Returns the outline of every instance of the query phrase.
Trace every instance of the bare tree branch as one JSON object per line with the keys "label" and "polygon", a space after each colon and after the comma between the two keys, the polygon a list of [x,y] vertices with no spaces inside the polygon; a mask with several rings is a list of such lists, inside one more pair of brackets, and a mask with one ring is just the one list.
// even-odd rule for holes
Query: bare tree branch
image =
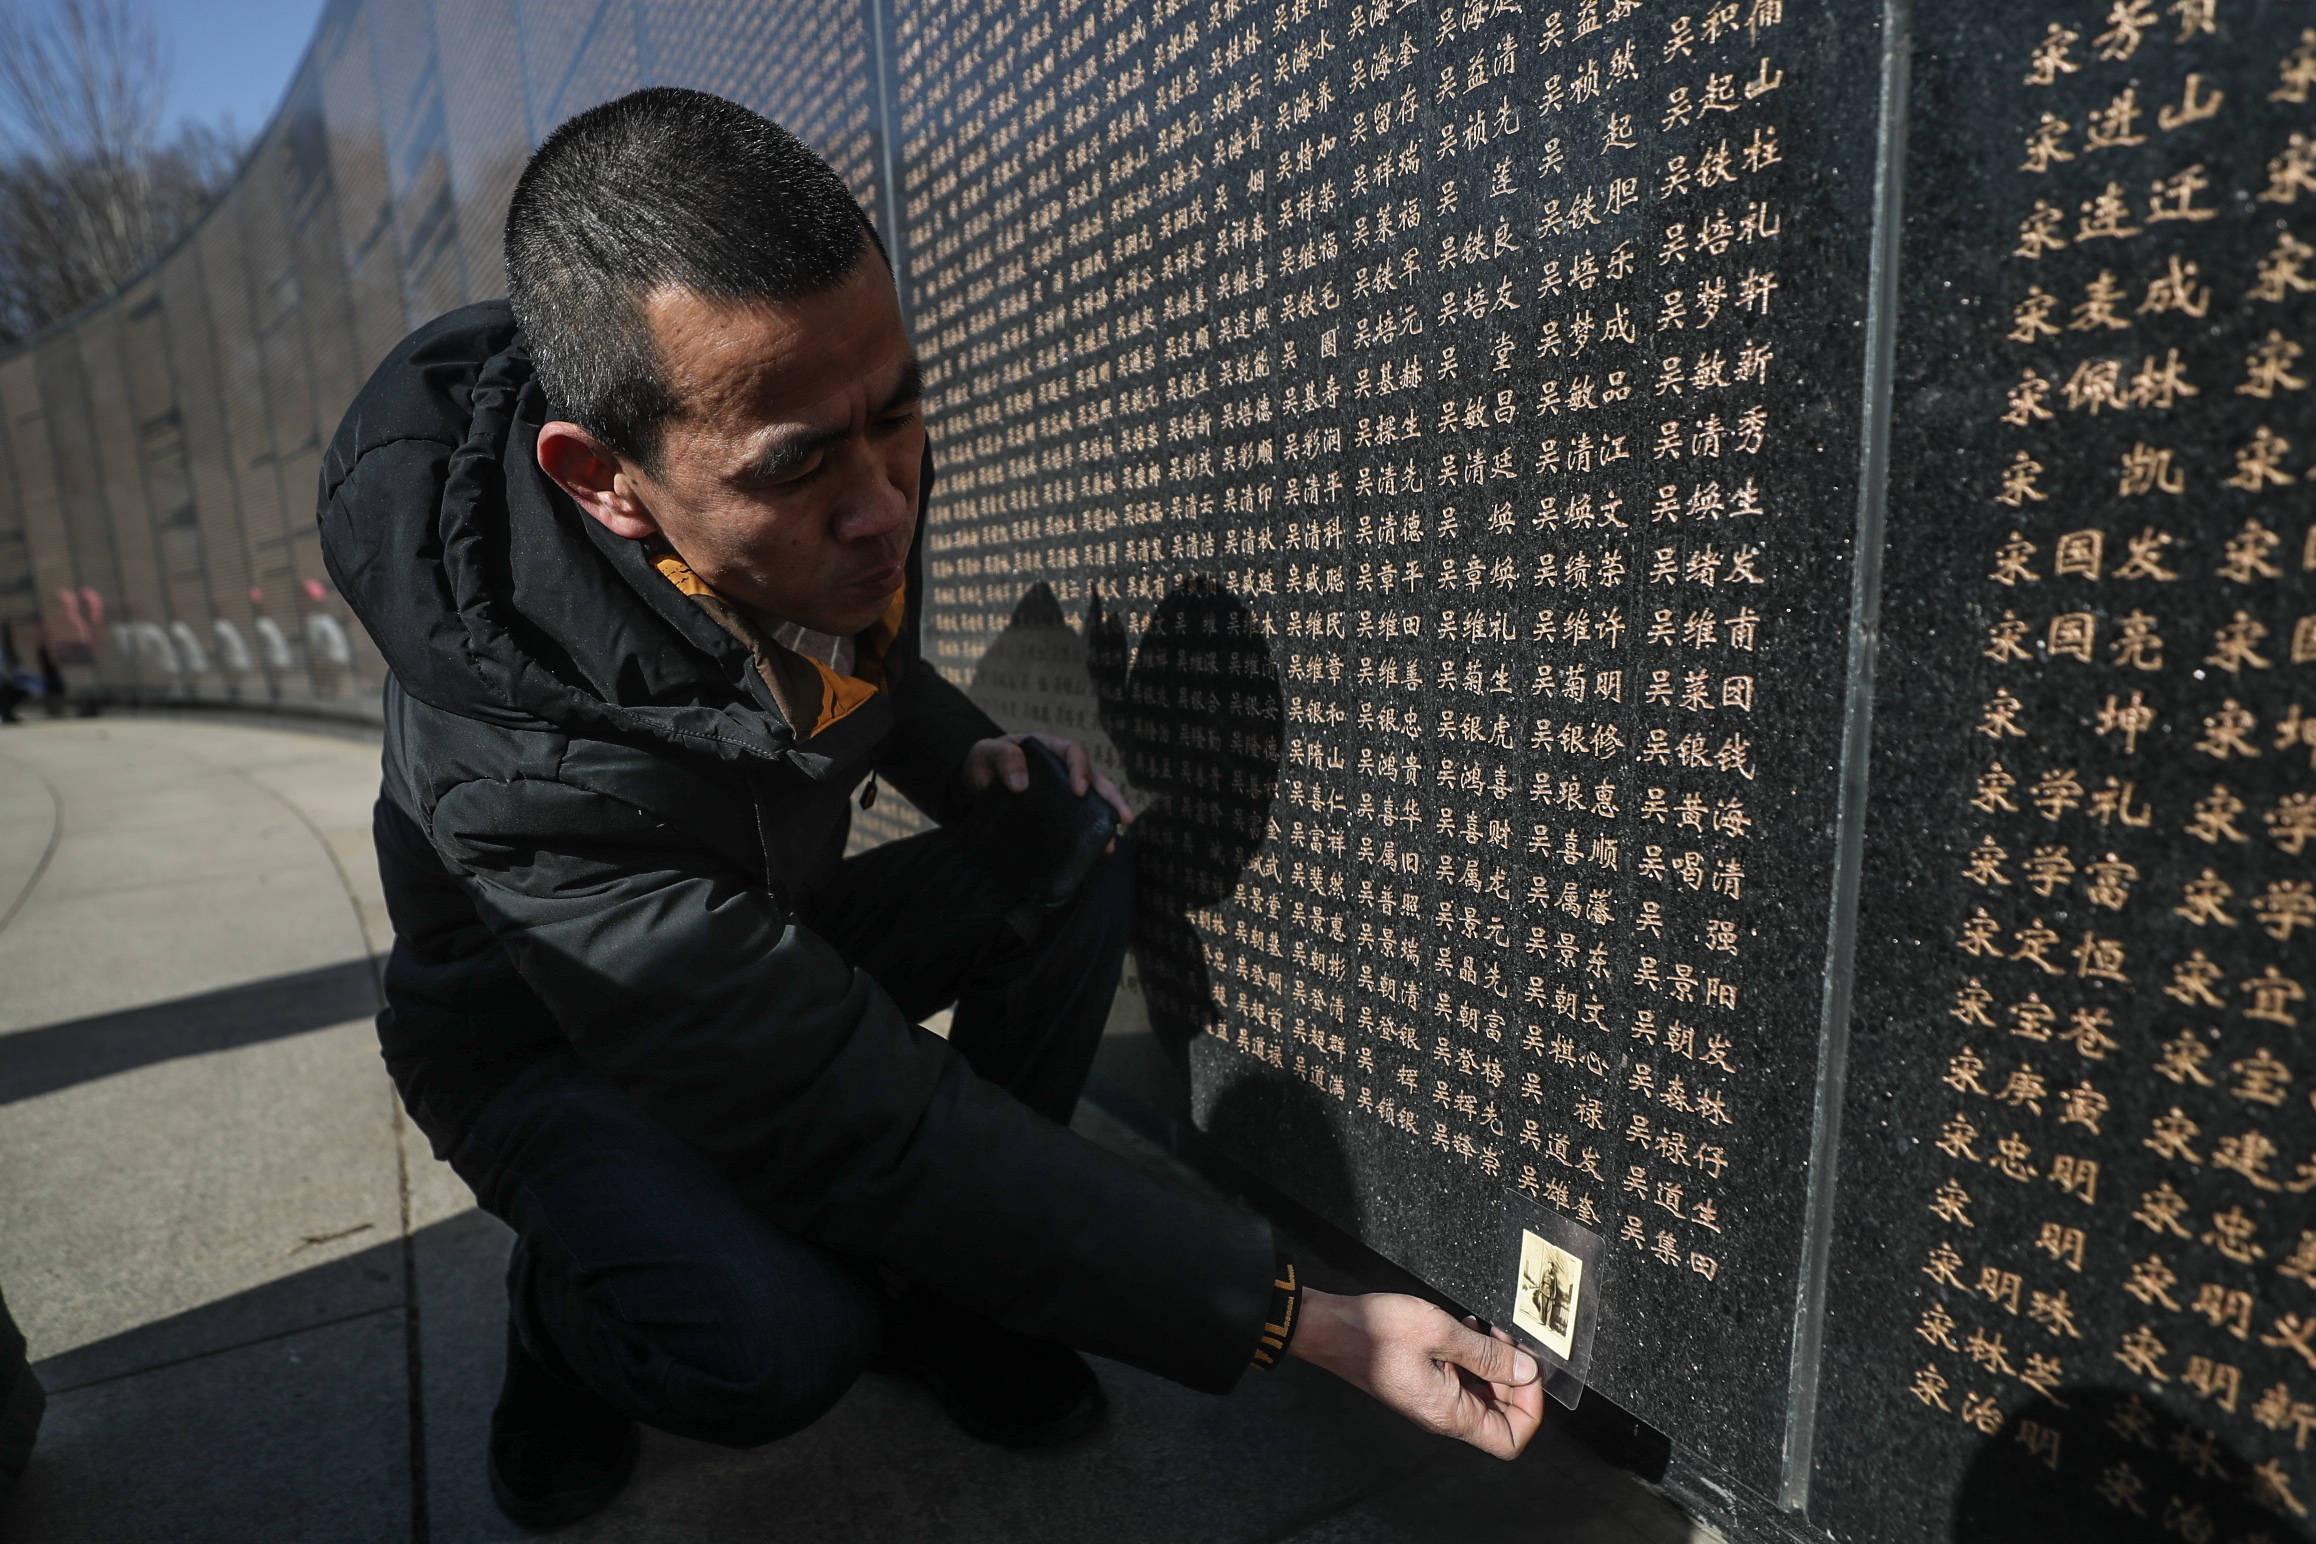
{"label": "bare tree branch", "polygon": [[143,270],[210,201],[238,158],[238,146],[220,129],[190,124],[165,143],[158,139],[161,107],[168,90],[168,63],[156,24],[140,0],[55,0],[34,14],[19,0],[0,0],[0,347],[107,295]]}

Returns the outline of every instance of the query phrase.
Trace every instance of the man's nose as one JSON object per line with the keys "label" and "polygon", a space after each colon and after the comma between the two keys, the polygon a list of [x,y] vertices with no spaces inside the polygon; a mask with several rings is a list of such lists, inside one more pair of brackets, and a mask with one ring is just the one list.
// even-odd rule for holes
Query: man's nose
{"label": "man's nose", "polygon": [[836,522],[836,535],[846,543],[873,541],[909,527],[914,517],[914,477],[884,456],[872,445],[855,445],[844,500]]}

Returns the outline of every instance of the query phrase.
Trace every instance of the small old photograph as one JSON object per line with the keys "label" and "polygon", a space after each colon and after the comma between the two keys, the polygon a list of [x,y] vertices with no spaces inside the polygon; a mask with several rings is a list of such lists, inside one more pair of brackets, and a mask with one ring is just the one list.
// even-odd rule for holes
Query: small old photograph
{"label": "small old photograph", "polygon": [[1584,1267],[1582,1259],[1531,1231],[1524,1230],[1515,1303],[1514,1323],[1564,1361],[1570,1360],[1580,1300]]}

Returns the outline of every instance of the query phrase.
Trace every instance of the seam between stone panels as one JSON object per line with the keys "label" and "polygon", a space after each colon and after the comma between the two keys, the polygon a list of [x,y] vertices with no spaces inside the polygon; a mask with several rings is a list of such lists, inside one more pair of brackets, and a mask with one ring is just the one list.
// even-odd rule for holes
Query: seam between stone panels
{"label": "seam between stone panels", "polygon": [[901,223],[898,142],[890,48],[889,0],[862,0],[870,25],[880,145],[879,149],[880,201],[883,207],[887,253],[905,328],[911,322],[908,242]]}
{"label": "seam between stone panels", "polygon": [[1781,1505],[1800,1512],[1808,1503],[1814,1452],[1837,1183],[1840,1130],[1848,1061],[1886,528],[1897,301],[1913,0],[1885,0],[1882,19],[1881,94],[1868,283],[1859,478],[1835,848],[1808,1186],[1789,1381]]}
{"label": "seam between stone panels", "polygon": [[[562,111],[562,104],[579,70],[586,62],[586,54],[603,23],[613,0],[599,0],[580,36],[568,63],[547,104],[547,114],[558,124],[566,117],[573,116]],[[439,48],[438,44],[437,67],[439,77]],[[438,78],[438,91],[443,88]]]}

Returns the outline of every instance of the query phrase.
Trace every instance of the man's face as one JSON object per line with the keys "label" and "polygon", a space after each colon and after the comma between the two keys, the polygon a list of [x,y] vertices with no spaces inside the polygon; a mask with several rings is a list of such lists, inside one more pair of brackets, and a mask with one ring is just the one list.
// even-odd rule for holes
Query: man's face
{"label": "man's face", "polygon": [[665,424],[657,474],[622,460],[619,473],[660,533],[694,572],[724,597],[817,631],[849,636],[876,621],[901,586],[918,512],[924,445],[918,367],[902,324],[889,270],[872,249],[849,280],[826,292],[781,304],[708,302],[685,290],[662,290],[644,305],[668,382],[682,410]]}

